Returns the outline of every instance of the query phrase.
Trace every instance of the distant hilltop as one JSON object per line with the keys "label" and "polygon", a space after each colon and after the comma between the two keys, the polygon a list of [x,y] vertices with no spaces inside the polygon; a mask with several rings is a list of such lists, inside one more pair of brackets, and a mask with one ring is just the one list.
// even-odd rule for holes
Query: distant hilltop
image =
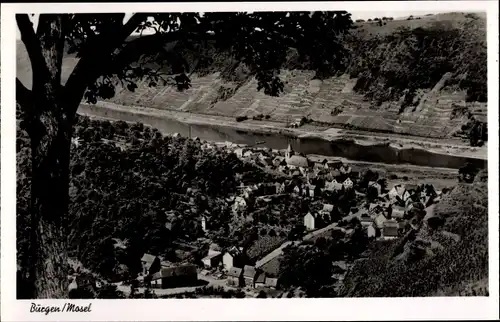
{"label": "distant hilltop", "polygon": [[[449,13],[444,14],[410,17],[398,21],[391,17],[380,17],[367,21],[357,20],[355,28],[344,40],[350,53],[335,73],[308,70],[306,62],[300,60],[291,48],[287,64],[280,74],[285,84],[284,92],[278,97],[267,96],[257,90],[256,81],[243,64],[232,62],[228,52],[215,52],[210,64],[198,69],[191,75],[192,87],[182,92],[173,87],[150,87],[144,82],[133,92],[117,88],[117,95],[110,101],[122,105],[131,105],[204,114],[251,118],[264,116],[271,121],[289,123],[304,117],[310,122],[328,126],[437,138],[450,138],[463,135],[464,128],[470,127],[471,122],[486,123],[487,93],[486,15],[477,13]],[[29,86],[31,82],[31,67],[23,44],[18,42],[17,73],[22,82]],[[186,60],[172,55],[173,64],[185,66],[189,69],[197,65],[197,57],[191,52]],[[67,78],[77,61],[74,56],[68,55],[64,58],[63,79]],[[189,49],[170,43],[163,46],[184,53]]]}

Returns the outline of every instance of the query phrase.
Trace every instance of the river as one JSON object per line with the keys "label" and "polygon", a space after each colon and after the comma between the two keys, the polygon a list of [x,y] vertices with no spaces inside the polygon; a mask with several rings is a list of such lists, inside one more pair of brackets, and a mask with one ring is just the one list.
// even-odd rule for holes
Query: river
{"label": "river", "polygon": [[338,157],[358,161],[392,164],[409,164],[422,166],[458,169],[468,161],[481,168],[487,167],[487,160],[464,156],[438,153],[421,148],[399,148],[384,142],[365,145],[353,139],[338,138],[334,139],[326,139],[318,135],[294,135],[291,131],[274,130],[229,124],[193,121],[186,119],[180,120],[167,114],[153,113],[142,113],[126,108],[111,108],[100,106],[82,105],[79,110],[80,114],[113,120],[121,120],[129,122],[141,122],[147,125],[157,128],[163,133],[170,134],[178,133],[183,136],[192,138],[197,137],[203,140],[215,142],[222,142],[227,141],[239,144],[253,145],[258,142],[262,142],[261,146],[276,149],[286,149],[289,143],[295,151],[306,154],[312,154]]}

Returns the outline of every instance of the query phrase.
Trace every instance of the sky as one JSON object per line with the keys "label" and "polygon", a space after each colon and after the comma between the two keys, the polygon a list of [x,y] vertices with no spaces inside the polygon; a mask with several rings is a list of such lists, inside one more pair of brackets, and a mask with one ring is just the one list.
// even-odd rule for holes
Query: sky
{"label": "sky", "polygon": [[[400,18],[405,18],[411,15],[416,16],[422,16],[426,14],[435,14],[442,13],[448,11],[388,11],[351,11],[352,17],[353,20],[362,19],[366,20],[370,18],[381,17],[385,16],[388,17],[394,17],[395,19]],[[36,15],[31,18],[33,22],[35,29],[38,22],[38,15]],[[17,27],[16,30],[16,38],[20,40],[20,33]],[[125,16],[124,22],[129,19],[132,14],[131,12]]]}

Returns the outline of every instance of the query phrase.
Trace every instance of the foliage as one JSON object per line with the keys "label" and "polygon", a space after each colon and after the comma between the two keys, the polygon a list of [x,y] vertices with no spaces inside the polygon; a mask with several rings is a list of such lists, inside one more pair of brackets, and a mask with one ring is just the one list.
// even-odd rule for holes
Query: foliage
{"label": "foliage", "polygon": [[354,89],[379,104],[385,101],[396,101],[403,98],[403,108],[416,105],[418,101],[415,97],[417,89],[431,89],[447,72],[453,75],[445,86],[456,86],[467,91],[467,101],[486,101],[486,50],[484,32],[478,32],[483,38],[477,36],[478,22],[474,21],[468,21],[460,28],[451,27],[441,23],[434,23],[417,29],[402,28],[388,35],[375,35],[368,37],[354,33],[345,37],[351,51],[351,58],[346,62],[345,71],[358,79]]}
{"label": "foliage", "polygon": [[[483,182],[471,185],[459,185],[437,205],[435,214],[444,219],[440,228],[435,230],[430,230],[424,225],[416,235],[417,239],[431,241],[441,244],[441,248],[425,248],[424,257],[410,256],[417,245],[415,241],[407,240],[403,245],[404,250],[401,258],[393,257],[396,249],[400,246],[398,241],[392,241],[375,243],[367,259],[356,264],[345,280],[345,288],[341,294],[345,296],[362,297],[430,296],[439,294],[450,295],[468,295],[463,291],[465,283],[471,283],[485,279],[488,275],[488,234],[487,187]],[[449,238],[450,233],[459,235],[459,240],[454,240]]]}
{"label": "foliage", "polygon": [[[234,175],[252,171],[254,179],[259,180],[260,169],[244,164],[233,154],[217,148],[201,149],[201,142],[181,138],[163,137],[157,130],[146,127],[139,123],[130,125],[124,122],[95,121],[79,116],[75,129],[75,136],[71,154],[69,224],[68,239],[70,251],[88,268],[111,280],[135,274],[140,270],[139,259],[145,251],[160,255],[167,254],[176,239],[194,240],[203,235],[199,222],[201,214],[207,215],[209,225],[222,229],[220,234],[228,235],[231,218],[229,204],[223,199],[236,191],[237,181]],[[18,259],[22,266],[29,265],[29,253],[26,248],[29,239],[30,161],[30,148],[25,131],[18,131],[17,227],[18,241]],[[116,238],[125,242],[126,250],[117,246]],[[130,141],[129,136],[139,140],[137,145]],[[170,229],[166,228],[167,221],[171,223]]]}

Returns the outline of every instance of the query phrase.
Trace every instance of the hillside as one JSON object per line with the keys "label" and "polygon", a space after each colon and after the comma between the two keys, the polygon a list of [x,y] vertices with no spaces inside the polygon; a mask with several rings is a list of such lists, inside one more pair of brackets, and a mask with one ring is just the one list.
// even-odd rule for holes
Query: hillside
{"label": "hillside", "polygon": [[488,296],[488,210],[487,181],[486,174],[482,171],[473,184],[460,184],[436,206],[428,210],[419,229],[408,234],[404,240],[380,242],[373,247],[367,259],[358,262],[346,277],[343,295],[351,297],[418,296]]}
{"label": "hillside", "polygon": [[[237,117],[245,115],[251,117],[261,114],[270,116],[270,120],[287,123],[303,116],[322,125],[397,133],[436,138],[467,137],[476,122],[486,122],[486,74],[485,17],[481,15],[460,13],[451,13],[410,20],[356,23],[357,28],[344,40],[351,54],[337,70],[312,71],[307,69],[307,62],[300,61],[291,49],[288,61],[281,74],[286,87],[280,97],[271,97],[257,91],[257,81],[247,73],[244,65],[235,64],[226,53],[213,49],[213,61],[202,69],[198,68],[191,76],[191,88],[183,92],[171,87],[150,87],[144,81],[134,93],[118,88],[117,94],[111,101],[118,104],[142,106],[203,114]],[[17,69],[18,77],[29,86],[31,82],[29,60],[22,43],[18,43]],[[78,59],[68,55],[64,61],[63,79],[67,78]],[[192,53],[188,53],[187,65],[193,67],[198,61]],[[186,48],[177,48],[184,53]]]}

